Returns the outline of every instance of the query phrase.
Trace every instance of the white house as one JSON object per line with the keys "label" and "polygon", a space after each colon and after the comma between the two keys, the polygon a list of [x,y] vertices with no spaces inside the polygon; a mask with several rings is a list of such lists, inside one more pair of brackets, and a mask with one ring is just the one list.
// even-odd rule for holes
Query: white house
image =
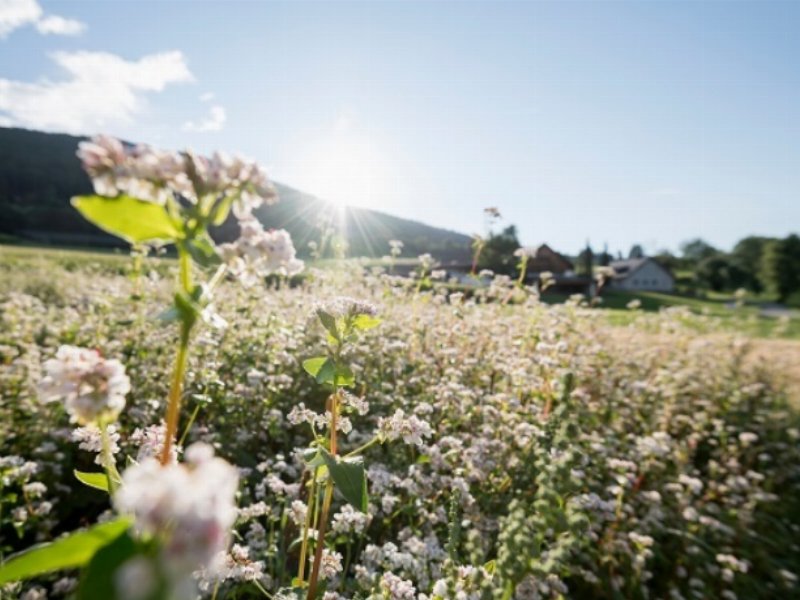
{"label": "white house", "polygon": [[610,266],[614,271],[614,276],[610,284],[611,289],[665,292],[673,292],[675,288],[675,281],[670,271],[651,258],[638,258],[611,262]]}

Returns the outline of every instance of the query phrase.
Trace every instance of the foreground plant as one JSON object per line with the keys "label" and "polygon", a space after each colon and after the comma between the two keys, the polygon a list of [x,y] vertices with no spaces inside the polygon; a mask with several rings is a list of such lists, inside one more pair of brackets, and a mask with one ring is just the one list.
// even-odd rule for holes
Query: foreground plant
{"label": "foreground plant", "polygon": [[[130,147],[115,139],[103,136],[81,143],[78,154],[99,195],[73,198],[73,205],[92,223],[134,245],[172,244],[177,248],[179,271],[172,306],[158,317],[165,322],[177,322],[179,331],[176,357],[169,389],[164,430],[154,436],[163,445],[158,449],[159,459],[143,457],[120,476],[113,457],[109,428],[122,410],[131,385],[119,360],[105,360],[96,351],[68,346],[60,347],[56,358],[46,362],[40,397],[45,402],[61,399],[74,422],[99,431],[104,479],[90,473],[75,473],[84,484],[109,491],[120,518],[21,555],[0,567],[0,583],[22,579],[57,569],[88,565],[79,590],[79,598],[126,596],[136,586],[139,598],[191,597],[194,585],[190,575],[200,568],[213,575],[220,553],[227,548],[236,513],[234,501],[238,479],[236,470],[205,446],[191,446],[187,451],[187,464],[177,465],[175,447],[183,388],[193,331],[200,322],[225,326],[211,306],[212,294],[228,269],[248,286],[271,274],[296,275],[303,267],[285,230],[265,232],[251,211],[260,205],[276,202],[275,190],[257,164],[217,154],[208,159],[188,151],[180,154],[159,151],[145,146]],[[223,224],[231,208],[240,221],[241,239],[218,249],[208,233],[209,226]],[[194,264],[201,268],[217,267],[212,276],[198,284]],[[133,522],[133,535],[126,531]]]}

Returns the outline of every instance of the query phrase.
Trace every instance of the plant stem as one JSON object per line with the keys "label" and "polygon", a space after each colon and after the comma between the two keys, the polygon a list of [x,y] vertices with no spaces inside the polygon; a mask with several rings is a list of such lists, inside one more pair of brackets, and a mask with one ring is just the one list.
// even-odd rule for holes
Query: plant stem
{"label": "plant stem", "polygon": [[199,412],[200,407],[201,407],[200,403],[197,403],[186,425],[180,438],[177,443],[177,445],[182,447],[195,420]]}
{"label": "plant stem", "polygon": [[312,502],[315,502],[316,494],[317,467],[312,474],[307,505],[307,512],[305,522],[299,562],[298,575],[300,582],[304,581],[305,568],[308,543],[309,530],[312,523]]}
{"label": "plant stem", "polygon": [[[314,562],[312,568],[306,600],[312,600],[315,598],[317,585],[322,558],[326,529],[334,488],[333,479],[330,473],[328,473],[328,480],[326,484],[325,494],[319,523],[315,548]],[[335,457],[337,452],[337,434],[338,390],[334,384],[334,391],[330,398],[331,421],[330,426],[330,454]]]}
{"label": "plant stem", "polygon": [[100,429],[102,449],[102,456],[103,466],[106,473],[109,494],[113,495],[117,488],[117,480],[119,477],[111,451],[111,445],[108,433],[108,425],[102,420],[98,425]]}
{"label": "plant stem", "polygon": [[173,441],[177,431],[183,382],[187,365],[189,339],[192,325],[182,321],[180,343],[174,369],[167,410],[166,427],[166,434],[160,462],[165,465],[169,462]]}
{"label": "plant stem", "polygon": [[375,444],[380,442],[381,437],[376,435],[375,437],[345,455],[344,454],[344,458],[350,458],[354,456],[363,452]]}

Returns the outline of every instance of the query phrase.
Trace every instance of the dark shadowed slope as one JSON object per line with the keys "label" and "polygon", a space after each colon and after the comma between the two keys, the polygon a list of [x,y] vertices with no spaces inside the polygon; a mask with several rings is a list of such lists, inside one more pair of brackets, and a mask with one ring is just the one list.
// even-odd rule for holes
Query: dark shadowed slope
{"label": "dark shadowed slope", "polygon": [[[91,185],[74,154],[82,138],[63,134],[53,134],[14,128],[0,128],[0,233],[46,243],[93,246],[110,246],[120,243],[84,220],[68,203],[73,195],[92,193]],[[291,233],[299,252],[306,256],[309,241],[319,241],[322,234],[321,225],[330,224],[347,239],[350,256],[382,256],[388,252],[388,240],[401,239],[405,245],[403,256],[415,256],[427,251],[442,261],[468,262],[470,254],[470,238],[465,235],[367,209],[353,208],[340,209],[330,203],[282,184],[276,184],[281,201],[276,205],[260,209],[257,213],[267,227],[285,228]],[[231,219],[215,233],[219,240],[231,239],[237,234],[235,222]]]}

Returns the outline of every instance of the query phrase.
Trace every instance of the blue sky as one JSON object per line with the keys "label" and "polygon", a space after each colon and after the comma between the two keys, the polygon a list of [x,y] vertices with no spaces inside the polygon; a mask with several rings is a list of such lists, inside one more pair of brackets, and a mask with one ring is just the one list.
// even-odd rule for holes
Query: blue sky
{"label": "blue sky", "polygon": [[0,0],[0,124],[79,133],[107,132],[165,147],[238,152],[260,160],[277,180],[330,199],[372,208],[469,233],[483,230],[483,207],[499,206],[505,222],[517,224],[523,243],[547,242],[565,252],[576,252],[588,238],[597,251],[606,241],[613,251],[639,242],[652,251],[698,236],[725,248],[747,234],[782,235],[800,229],[800,6],[799,2],[385,2],[87,1]]}

